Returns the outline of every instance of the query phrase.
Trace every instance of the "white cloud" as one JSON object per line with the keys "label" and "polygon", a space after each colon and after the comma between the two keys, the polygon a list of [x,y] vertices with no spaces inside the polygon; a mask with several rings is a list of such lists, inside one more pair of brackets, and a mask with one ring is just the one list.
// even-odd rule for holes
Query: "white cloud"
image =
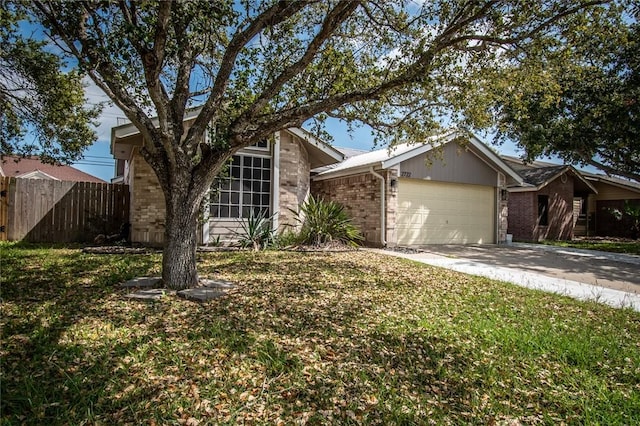
{"label": "white cloud", "polygon": [[102,112],[97,120],[99,124],[96,129],[98,137],[98,142],[110,142],[111,132],[111,128],[123,123],[126,118],[124,113],[110,101],[108,96],[89,78],[85,78],[83,82],[86,85],[85,92],[86,101],[87,105],[92,106],[102,103],[103,104],[103,108]]}

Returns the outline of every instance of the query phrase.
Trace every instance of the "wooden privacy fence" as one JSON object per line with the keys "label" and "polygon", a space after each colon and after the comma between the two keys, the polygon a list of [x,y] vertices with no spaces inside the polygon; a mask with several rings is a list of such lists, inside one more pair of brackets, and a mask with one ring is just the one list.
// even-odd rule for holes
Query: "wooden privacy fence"
{"label": "wooden privacy fence", "polygon": [[99,234],[118,234],[123,224],[129,221],[129,190],[127,185],[85,182],[78,182],[0,177],[0,240],[40,242],[84,242],[91,241]]}

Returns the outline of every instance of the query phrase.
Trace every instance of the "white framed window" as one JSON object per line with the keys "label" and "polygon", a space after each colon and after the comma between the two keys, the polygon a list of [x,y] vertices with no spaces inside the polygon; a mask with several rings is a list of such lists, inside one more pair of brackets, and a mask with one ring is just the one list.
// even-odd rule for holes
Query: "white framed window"
{"label": "white framed window", "polygon": [[227,176],[218,178],[214,182],[211,193],[210,202],[210,217],[223,219],[228,218],[247,218],[252,215],[255,217],[261,213],[267,216],[270,215],[271,183],[271,169],[272,161],[270,157],[239,154],[233,156],[232,161],[229,166]]}
{"label": "white framed window", "polygon": [[253,145],[244,148],[245,150],[260,151],[269,151],[270,149],[270,145],[269,140],[265,139]]}

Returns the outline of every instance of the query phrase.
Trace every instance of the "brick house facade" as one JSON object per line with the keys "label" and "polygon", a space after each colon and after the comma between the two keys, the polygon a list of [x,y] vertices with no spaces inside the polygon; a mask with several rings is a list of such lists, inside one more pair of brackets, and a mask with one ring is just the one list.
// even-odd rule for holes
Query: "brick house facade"
{"label": "brick house facade", "polygon": [[[206,200],[200,225],[199,242],[205,244],[218,238],[222,241],[235,239],[235,232],[239,230],[242,218],[264,208],[273,219],[274,226],[279,230],[294,225],[294,213],[307,197],[310,190],[310,171],[312,167],[318,167],[337,162],[343,158],[339,152],[299,129],[291,129],[277,134],[263,146],[246,148],[238,152],[230,168],[229,184],[223,194],[217,193]],[[139,134],[137,138],[125,136],[120,144],[113,143],[112,151],[120,153],[126,163],[120,169],[123,173],[120,179],[130,185],[130,209],[131,241],[151,245],[161,245],[164,239],[165,225],[165,205],[163,192],[155,173],[138,152],[141,140]],[[130,135],[128,126],[120,126],[124,135]]]}
{"label": "brick house facade", "polygon": [[[405,145],[394,148],[393,153],[386,149],[365,153],[361,152],[346,160],[341,152],[323,143],[302,129],[293,128],[279,132],[267,141],[240,150],[232,157],[226,175],[214,182],[214,188],[205,201],[199,226],[199,243],[206,244],[213,241],[230,242],[236,239],[244,219],[256,214],[267,214],[272,217],[274,230],[282,231],[296,225],[295,213],[310,194],[342,204],[364,236],[366,245],[416,245],[438,243],[496,243],[505,241],[508,209],[505,199],[501,196],[508,184],[518,183],[519,177],[479,140],[473,138],[465,144],[460,144],[460,137],[453,132],[423,144]],[[112,130],[112,152],[119,162],[117,168],[121,174],[120,181],[129,184],[131,201],[130,220],[132,242],[154,245],[162,245],[165,232],[165,205],[162,191],[154,172],[138,152],[143,140],[133,125],[127,123]],[[434,158],[428,159],[434,146],[442,148]],[[421,218],[417,228],[413,228],[416,217]]]}
{"label": "brick house facade", "polygon": [[541,167],[520,166],[517,162],[511,161],[523,178],[526,185],[510,188],[508,204],[508,232],[512,234],[515,241],[569,240],[573,238],[577,223],[581,215],[581,207],[597,190],[571,166],[554,165]]}
{"label": "brick house facade", "polygon": [[[391,150],[384,149],[355,155],[335,167],[322,171],[312,178],[312,193],[325,199],[336,201],[343,205],[363,234],[367,245],[416,245],[452,243],[497,243],[506,241],[508,207],[505,193],[508,184],[521,183],[520,177],[475,137],[462,143],[455,133],[425,144],[401,145]],[[482,215],[480,229],[475,229],[475,214]],[[384,191],[385,203],[380,202]],[[384,190],[380,185],[384,180]]]}
{"label": "brick house facade", "polygon": [[397,170],[387,170],[379,173],[384,177],[385,193],[385,207],[384,212],[385,230],[384,241],[382,241],[381,202],[381,180],[370,173],[365,173],[349,176],[317,181],[312,181],[311,191],[316,197],[337,202],[344,206],[352,221],[361,231],[367,244],[377,246],[383,245],[391,238],[395,230],[395,215],[397,207],[397,193],[391,186],[392,179],[397,178]]}
{"label": "brick house facade", "polygon": [[[510,193],[509,200],[508,231],[513,235],[514,240],[523,241],[539,241],[552,239],[557,240],[569,240],[573,238],[573,231],[576,218],[573,213],[573,204],[574,196],[573,177],[568,176],[564,182],[559,178],[538,191],[522,192]],[[542,218],[539,212],[539,202],[543,204],[545,199],[547,204],[547,224],[541,223]]]}

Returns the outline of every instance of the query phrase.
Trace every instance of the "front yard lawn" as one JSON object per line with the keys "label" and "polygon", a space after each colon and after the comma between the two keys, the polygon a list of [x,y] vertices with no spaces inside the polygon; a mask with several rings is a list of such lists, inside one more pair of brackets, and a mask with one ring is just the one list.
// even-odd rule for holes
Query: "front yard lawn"
{"label": "front yard lawn", "polygon": [[83,253],[79,250],[0,244],[1,298],[1,424],[295,424],[640,424],[640,313],[566,298],[362,251],[341,253],[253,252],[199,254],[201,275],[238,282],[239,286],[223,298],[201,304],[168,297],[151,304],[127,301],[116,284],[132,277],[159,274],[160,255],[100,255]]}
{"label": "front yard lawn", "polygon": [[572,241],[544,241],[543,244],[558,246],[591,250],[596,250],[617,253],[640,255],[640,240],[611,239],[599,238],[588,239],[575,239]]}

